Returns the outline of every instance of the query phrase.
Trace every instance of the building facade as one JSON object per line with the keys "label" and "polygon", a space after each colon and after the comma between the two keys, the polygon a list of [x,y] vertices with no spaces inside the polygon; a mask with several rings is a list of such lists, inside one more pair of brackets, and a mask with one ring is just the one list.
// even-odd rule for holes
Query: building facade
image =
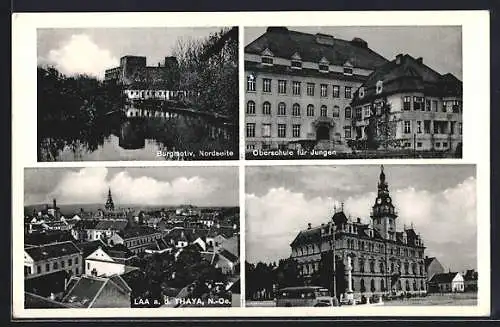
{"label": "building facade", "polygon": [[432,293],[438,292],[441,293],[447,293],[451,292],[455,293],[460,292],[464,292],[465,287],[464,286],[464,278],[460,273],[456,272],[449,272],[447,273],[442,273],[436,274],[430,279],[429,284],[429,292]]}
{"label": "building facade", "polygon": [[461,152],[462,142],[462,82],[451,74],[441,74],[424,64],[423,58],[414,58],[407,54],[398,54],[395,59],[377,68],[359,88],[354,93],[352,104],[354,112],[353,121],[354,139],[366,139],[372,136],[380,142],[379,147],[391,149],[395,148],[412,149],[419,151],[457,151],[457,146]]}
{"label": "building facade", "polygon": [[342,40],[329,35],[319,33],[315,35],[292,31],[284,27],[269,27],[265,33],[245,47],[245,57],[246,147],[247,151],[285,148],[289,148],[301,142],[323,141],[322,145],[330,146],[342,144],[353,137],[351,123],[353,112],[350,104],[354,93],[377,67],[388,61],[370,49],[364,40],[356,38],[350,41]]}
{"label": "building facade", "polygon": [[359,217],[354,221],[346,216],[343,209],[337,210],[329,221],[319,226],[314,227],[309,224],[307,229],[300,231],[291,244],[292,251],[291,256],[298,264],[301,273],[306,281],[322,270],[325,271],[325,265],[330,266],[331,280],[335,274],[336,295],[345,294],[350,283],[354,294],[364,293],[379,294],[391,291],[415,293],[426,292],[426,273],[424,261],[425,246],[422,240],[413,227],[406,227],[401,231],[396,230],[396,222],[398,215],[391,198],[386,180],[385,174],[382,166],[378,184],[378,192],[371,212],[370,223],[363,223]]}
{"label": "building facade", "polygon": [[25,279],[37,277],[61,271],[65,271],[70,275],[78,275],[82,273],[82,254],[79,248],[77,248],[73,242],[68,241],[66,242],[61,242],[36,246],[29,246],[24,249],[24,269]]}

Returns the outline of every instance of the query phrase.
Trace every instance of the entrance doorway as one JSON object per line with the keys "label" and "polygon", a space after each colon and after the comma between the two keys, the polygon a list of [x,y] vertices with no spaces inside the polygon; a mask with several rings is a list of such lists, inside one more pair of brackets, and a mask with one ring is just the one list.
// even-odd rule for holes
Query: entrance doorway
{"label": "entrance doorway", "polygon": [[325,126],[319,126],[316,131],[316,138],[318,141],[323,140],[329,140],[330,138],[330,132],[329,127]]}

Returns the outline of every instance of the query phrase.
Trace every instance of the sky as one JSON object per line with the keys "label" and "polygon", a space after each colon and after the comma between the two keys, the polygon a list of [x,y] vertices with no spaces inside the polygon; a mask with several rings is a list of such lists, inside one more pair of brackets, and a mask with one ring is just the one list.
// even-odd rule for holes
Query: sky
{"label": "sky", "polygon": [[[314,226],[327,222],[333,214],[335,206],[339,207],[344,202],[344,212],[354,220],[359,217],[365,223],[369,222],[369,212],[375,201],[380,170],[377,165],[363,166],[258,166],[246,168],[246,260],[252,263],[277,261],[290,255],[290,244],[301,229],[306,229],[309,222]],[[475,165],[386,165],[384,170],[393,202],[400,215],[397,219],[398,230],[413,223],[414,228],[420,233],[426,247],[425,255],[436,256],[446,269],[461,271],[477,267],[476,179]]]}
{"label": "sky", "polygon": [[[441,74],[451,73],[462,81],[462,31],[460,26],[367,26],[359,27],[355,26],[343,27],[300,27],[294,26],[287,29],[313,34],[318,33],[328,34],[340,39],[351,40],[355,37],[359,37],[367,41],[368,47],[389,60],[393,60],[398,53],[407,53],[416,58],[422,57],[424,63]],[[245,46],[267,31],[265,27],[253,27],[251,28],[246,28],[244,34]]]}
{"label": "sky", "polygon": [[177,28],[83,28],[71,29],[67,28],[47,29],[37,29],[37,65],[52,65],[65,75],[86,74],[103,78],[105,69],[119,66],[119,58],[126,55],[147,56],[147,65],[154,66],[163,61],[165,56],[170,56],[179,39],[186,40],[204,39],[212,33],[220,31],[221,27]]}
{"label": "sky", "polygon": [[84,168],[25,168],[24,205],[52,203],[54,197],[60,205],[105,203],[108,190],[111,187],[114,203],[118,208],[120,204],[143,205],[171,205],[190,204],[200,206],[238,206],[239,200],[238,192],[239,188],[238,167],[133,167],[125,168],[88,167]]}

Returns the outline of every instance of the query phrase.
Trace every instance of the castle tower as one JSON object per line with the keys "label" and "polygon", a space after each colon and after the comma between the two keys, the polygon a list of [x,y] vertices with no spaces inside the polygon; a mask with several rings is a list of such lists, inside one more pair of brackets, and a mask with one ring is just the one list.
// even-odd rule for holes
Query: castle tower
{"label": "castle tower", "polygon": [[108,190],[108,195],[107,200],[105,206],[106,211],[111,212],[113,212],[115,209],[114,205],[110,188]]}
{"label": "castle tower", "polygon": [[397,215],[389,193],[388,182],[387,184],[383,166],[382,164],[378,185],[378,192],[372,210],[371,216],[374,229],[377,229],[383,238],[395,240],[396,222]]}

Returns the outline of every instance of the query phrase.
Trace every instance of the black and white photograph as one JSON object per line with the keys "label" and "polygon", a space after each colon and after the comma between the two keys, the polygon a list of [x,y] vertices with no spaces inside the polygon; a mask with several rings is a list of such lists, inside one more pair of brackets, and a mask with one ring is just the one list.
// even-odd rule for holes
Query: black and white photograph
{"label": "black and white photograph", "polygon": [[246,159],[336,159],[391,158],[462,158],[462,26],[378,26],[292,27],[245,27],[244,69],[245,73],[245,143]]}
{"label": "black and white photograph", "polygon": [[153,308],[240,307],[240,302],[240,235],[238,181],[238,169],[234,167],[154,167],[112,168],[101,167],[97,168],[26,168],[25,173],[24,220],[24,309],[77,308]]}
{"label": "black and white photograph", "polygon": [[246,168],[246,260],[245,265],[246,307],[310,307],[355,306],[360,309],[372,306],[476,306],[478,302],[478,276],[484,271],[478,272],[476,200],[476,165],[386,165],[344,166],[255,166]]}
{"label": "black and white photograph", "polygon": [[188,28],[57,28],[37,30],[37,161],[91,161],[140,160],[233,160],[238,158],[238,116],[238,27]]}

